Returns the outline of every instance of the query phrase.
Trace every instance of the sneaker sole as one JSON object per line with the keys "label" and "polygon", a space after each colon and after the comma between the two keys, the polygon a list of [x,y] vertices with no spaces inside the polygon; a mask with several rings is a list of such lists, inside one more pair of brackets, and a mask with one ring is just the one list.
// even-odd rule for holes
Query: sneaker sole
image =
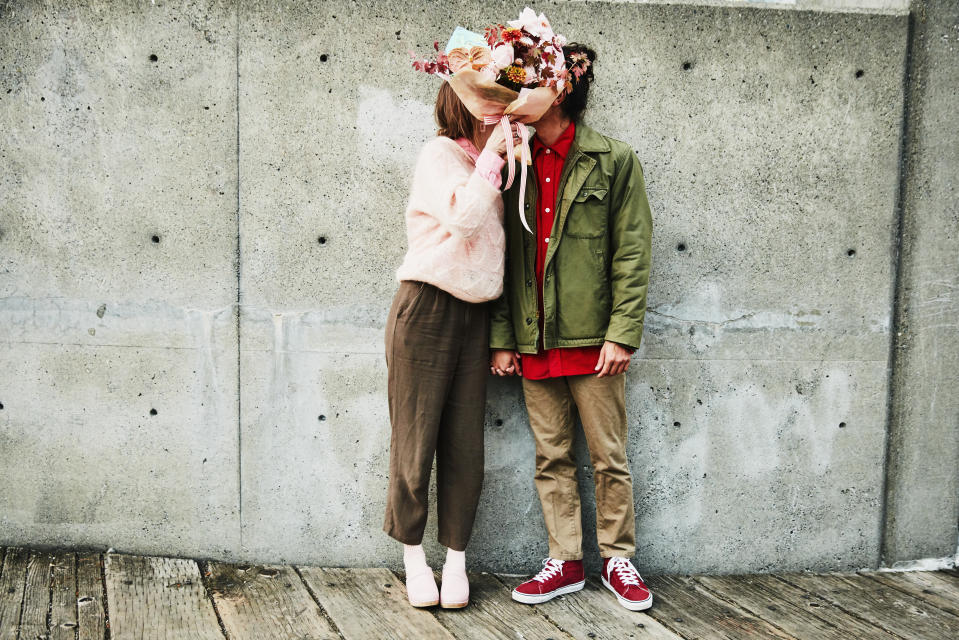
{"label": "sneaker sole", "polygon": [[546,594],[526,594],[519,592],[514,589],[512,592],[512,599],[525,604],[537,604],[548,601],[558,596],[567,594],[582,590],[585,585],[585,578],[583,581],[562,587]]}
{"label": "sneaker sole", "polygon": [[606,579],[607,578],[601,576],[602,584],[615,595],[622,606],[631,611],[639,611],[648,609],[652,606],[653,600],[653,596],[651,593],[647,599],[640,601],[631,601],[623,597],[618,593],[616,591]]}

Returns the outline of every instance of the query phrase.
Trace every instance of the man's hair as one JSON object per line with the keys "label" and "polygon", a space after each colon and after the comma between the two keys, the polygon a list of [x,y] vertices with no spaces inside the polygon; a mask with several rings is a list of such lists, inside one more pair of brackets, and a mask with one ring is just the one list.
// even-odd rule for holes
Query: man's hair
{"label": "man's hair", "polygon": [[435,108],[435,118],[439,128],[437,135],[453,138],[464,137],[473,142],[477,121],[456,94],[448,82],[443,81],[438,93]]}
{"label": "man's hair", "polygon": [[579,79],[571,78],[573,85],[572,89],[560,104],[562,112],[573,121],[578,121],[587,106],[588,93],[590,85],[593,79],[593,68],[596,57],[595,51],[586,45],[573,42],[563,47],[564,56],[568,62],[571,55],[575,53],[585,54],[589,61],[589,65]]}

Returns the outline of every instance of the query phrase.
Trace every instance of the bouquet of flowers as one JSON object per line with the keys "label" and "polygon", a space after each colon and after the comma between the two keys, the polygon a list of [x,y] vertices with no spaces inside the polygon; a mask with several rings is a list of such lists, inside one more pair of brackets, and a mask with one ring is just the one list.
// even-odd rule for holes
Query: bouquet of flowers
{"label": "bouquet of flowers", "polygon": [[[449,83],[470,112],[486,124],[500,122],[509,140],[512,136],[509,130],[511,122],[532,123],[541,118],[556,98],[572,88],[573,82],[585,72],[590,60],[584,55],[574,55],[568,62],[563,55],[564,36],[554,33],[546,17],[526,7],[517,19],[487,27],[483,36],[458,26],[443,51],[437,41],[433,44],[438,54],[435,60],[418,59],[413,55],[413,67],[420,71],[441,77]],[[518,147],[521,159],[520,201],[525,193],[526,167],[531,161],[526,128],[521,126],[519,130],[521,143]],[[504,189],[512,185],[515,173],[512,153],[508,160],[508,177]],[[521,215],[523,226],[529,231],[525,218]]]}

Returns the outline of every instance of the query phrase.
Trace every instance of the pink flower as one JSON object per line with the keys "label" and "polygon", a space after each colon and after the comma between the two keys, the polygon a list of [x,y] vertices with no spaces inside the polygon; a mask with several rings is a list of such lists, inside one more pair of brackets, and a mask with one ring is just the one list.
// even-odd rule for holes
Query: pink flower
{"label": "pink flower", "polygon": [[523,29],[529,33],[542,39],[552,39],[553,33],[550,25],[544,14],[537,15],[531,8],[525,7],[517,20],[509,21],[508,24],[514,28]]}
{"label": "pink flower", "polygon": [[513,47],[509,44],[502,44],[493,49],[492,56],[493,63],[497,70],[503,69],[513,63],[514,57],[514,52]]}

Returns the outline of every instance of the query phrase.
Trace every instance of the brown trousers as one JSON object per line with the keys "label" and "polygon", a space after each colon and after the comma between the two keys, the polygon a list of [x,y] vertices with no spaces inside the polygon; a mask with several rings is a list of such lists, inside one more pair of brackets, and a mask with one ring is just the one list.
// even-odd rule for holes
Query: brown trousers
{"label": "brown trousers", "polygon": [[595,375],[579,375],[536,380],[523,379],[524,396],[536,445],[536,467],[535,480],[549,537],[549,556],[556,559],[577,560],[583,558],[580,502],[573,451],[574,433],[574,408],[578,409],[594,470],[598,545],[602,557],[632,557],[635,552],[635,525],[632,480],[626,457],[627,427],[625,408],[625,372],[617,375],[599,378]]}
{"label": "brown trousers", "polygon": [[428,492],[434,454],[437,466],[438,541],[443,545],[458,551],[465,550],[470,537],[481,490],[484,468],[484,422],[489,353],[488,348],[488,307],[486,303],[467,303],[432,285],[416,281],[402,281],[394,298],[387,321],[385,342],[388,373],[388,396],[392,432],[390,450],[389,482],[384,531],[392,537],[406,544],[420,544],[424,534],[428,508]]}

